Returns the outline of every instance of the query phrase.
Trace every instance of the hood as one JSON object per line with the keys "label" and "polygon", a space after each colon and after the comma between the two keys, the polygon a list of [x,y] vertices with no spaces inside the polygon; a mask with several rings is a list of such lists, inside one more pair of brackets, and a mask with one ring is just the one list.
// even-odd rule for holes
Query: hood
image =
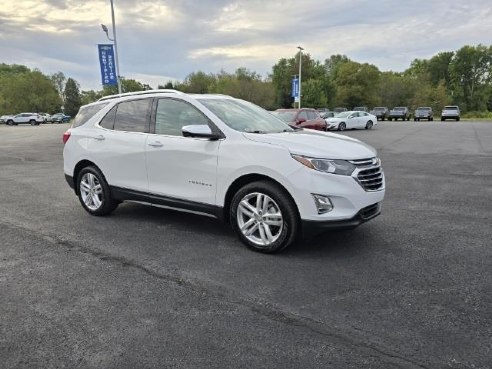
{"label": "hood", "polygon": [[292,132],[262,134],[244,133],[245,137],[250,140],[267,144],[282,146],[291,152],[289,153],[318,158],[337,159],[360,159],[372,157],[376,155],[376,150],[370,146],[356,139],[337,134],[306,129]]}

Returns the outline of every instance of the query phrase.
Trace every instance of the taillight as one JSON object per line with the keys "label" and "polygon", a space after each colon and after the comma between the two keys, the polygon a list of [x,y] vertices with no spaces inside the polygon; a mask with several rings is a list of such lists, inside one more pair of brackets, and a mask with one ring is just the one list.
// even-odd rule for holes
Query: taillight
{"label": "taillight", "polygon": [[71,135],[70,129],[69,131],[68,129],[63,135],[63,144],[67,144],[66,143],[69,139]]}

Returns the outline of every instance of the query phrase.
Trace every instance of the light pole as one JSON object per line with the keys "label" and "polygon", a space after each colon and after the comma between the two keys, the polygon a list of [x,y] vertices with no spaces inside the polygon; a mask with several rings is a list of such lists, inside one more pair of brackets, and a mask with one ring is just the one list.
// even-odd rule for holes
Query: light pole
{"label": "light pole", "polygon": [[122,92],[120,77],[119,59],[118,55],[117,40],[116,32],[115,21],[114,9],[113,0],[110,0],[111,7],[112,23],[113,39],[110,38],[108,33],[108,29],[104,24],[100,24],[103,30],[106,34],[107,38],[114,43],[115,55],[116,69],[116,73],[118,89],[118,93],[121,94]]}
{"label": "light pole", "polygon": [[296,47],[299,49],[299,96],[298,107],[300,110],[301,106],[301,90],[302,80],[301,76],[302,66],[302,51],[305,49],[300,46]]}

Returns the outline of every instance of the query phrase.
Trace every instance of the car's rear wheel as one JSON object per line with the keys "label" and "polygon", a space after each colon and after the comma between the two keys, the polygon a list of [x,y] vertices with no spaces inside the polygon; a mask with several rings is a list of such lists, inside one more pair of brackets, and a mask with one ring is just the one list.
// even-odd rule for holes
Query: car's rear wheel
{"label": "car's rear wheel", "polygon": [[36,121],[34,120],[30,120],[29,122],[32,126],[36,125]]}
{"label": "car's rear wheel", "polygon": [[77,182],[77,190],[80,202],[86,211],[92,215],[100,216],[110,214],[118,205],[120,203],[112,199],[110,189],[103,175],[98,168],[91,166],[82,169],[78,175]]}
{"label": "car's rear wheel", "polygon": [[266,181],[257,181],[246,185],[239,190],[234,196],[231,203],[230,212],[230,217],[232,226],[240,239],[245,245],[254,250],[265,253],[274,253],[282,250],[294,243],[298,236],[300,228],[300,222],[295,204],[283,188],[274,183]]}
{"label": "car's rear wheel", "polygon": [[372,129],[373,126],[373,122],[372,121],[368,121],[366,124],[365,129],[369,129],[368,130]]}
{"label": "car's rear wheel", "polygon": [[457,119],[456,117],[456,121],[460,121],[460,120],[459,116]]}
{"label": "car's rear wheel", "polygon": [[338,128],[339,131],[344,131],[346,128],[346,124],[344,122],[340,122],[342,123],[339,123]]}

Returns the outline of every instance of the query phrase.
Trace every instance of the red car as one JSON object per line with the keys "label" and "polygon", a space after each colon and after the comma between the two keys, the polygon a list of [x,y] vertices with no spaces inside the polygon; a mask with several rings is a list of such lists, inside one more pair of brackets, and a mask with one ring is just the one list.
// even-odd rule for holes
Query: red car
{"label": "red car", "polygon": [[316,110],[307,108],[303,108],[299,109],[277,109],[271,113],[276,116],[285,122],[292,126],[300,128],[305,128],[324,131],[326,130],[326,123],[324,119],[320,117],[319,113]]}

